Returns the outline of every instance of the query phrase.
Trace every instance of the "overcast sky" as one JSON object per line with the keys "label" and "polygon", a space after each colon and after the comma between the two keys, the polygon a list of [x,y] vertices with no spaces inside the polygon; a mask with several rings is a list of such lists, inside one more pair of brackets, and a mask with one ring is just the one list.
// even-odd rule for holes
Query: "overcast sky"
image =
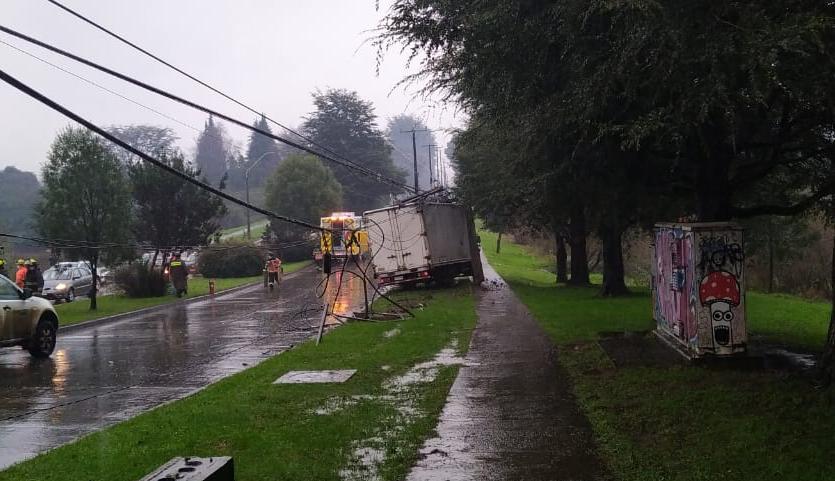
{"label": "overcast sky", "polygon": [[[423,118],[432,129],[459,126],[462,122],[453,105],[442,105],[413,96],[419,85],[391,90],[407,74],[405,57],[390,51],[376,75],[376,50],[365,42],[391,2],[382,0],[377,12],[374,0],[146,0],[140,1],[62,0],[69,6],[192,74],[287,125],[297,127],[312,109],[311,91],[332,87],[356,90],[361,97],[374,103],[381,128],[389,117],[409,112]],[[190,154],[206,117],[200,113],[166,100],[0,33],[0,40],[16,46],[167,115],[188,127],[124,100],[0,43],[0,68],[101,126],[148,123],[173,128],[180,137],[181,147]],[[0,0],[0,23],[163,88],[250,123],[255,118],[250,113],[111,38],[43,0]],[[0,84],[0,169],[10,164],[20,169],[39,172],[51,141],[68,120],[5,84]],[[245,148],[248,131],[227,125],[227,131],[241,148]],[[450,136],[436,131],[444,146]]]}

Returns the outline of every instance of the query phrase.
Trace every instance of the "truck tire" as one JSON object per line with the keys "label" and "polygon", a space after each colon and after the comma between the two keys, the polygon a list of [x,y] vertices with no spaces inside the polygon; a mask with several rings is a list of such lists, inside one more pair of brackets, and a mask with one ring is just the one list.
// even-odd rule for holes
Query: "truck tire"
{"label": "truck tire", "polygon": [[42,316],[36,327],[35,332],[32,338],[27,344],[27,349],[33,357],[41,358],[45,358],[50,356],[54,349],[56,344],[57,328],[57,322],[53,319],[46,316]]}

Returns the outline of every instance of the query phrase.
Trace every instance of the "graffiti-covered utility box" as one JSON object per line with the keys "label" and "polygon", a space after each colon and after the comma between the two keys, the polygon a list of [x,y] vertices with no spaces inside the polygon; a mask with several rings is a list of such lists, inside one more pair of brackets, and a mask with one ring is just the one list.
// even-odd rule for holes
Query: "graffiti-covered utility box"
{"label": "graffiti-covered utility box", "polygon": [[659,334],[684,348],[686,354],[695,357],[710,355],[724,356],[745,353],[747,341],[745,300],[743,231],[739,226],[729,223],[671,223],[655,225],[654,234],[654,262],[652,268],[652,293],[654,305],[654,316]]}

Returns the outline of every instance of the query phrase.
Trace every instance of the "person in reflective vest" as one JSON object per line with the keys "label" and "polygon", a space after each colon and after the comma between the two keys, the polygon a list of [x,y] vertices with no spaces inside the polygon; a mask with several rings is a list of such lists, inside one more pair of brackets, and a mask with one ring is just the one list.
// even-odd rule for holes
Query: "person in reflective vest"
{"label": "person in reflective vest", "polygon": [[169,275],[177,297],[182,297],[183,294],[187,294],[187,285],[188,273],[186,264],[181,259],[179,254],[174,254],[169,266]]}
{"label": "person in reflective vest", "polygon": [[279,275],[281,268],[281,261],[275,256],[270,256],[270,258],[267,262],[268,279],[268,283],[271,290],[278,284],[279,280]]}
{"label": "person in reflective vest", "polygon": [[28,274],[28,269],[23,259],[18,259],[17,264],[18,268],[15,275],[15,282],[18,287],[22,289],[25,287],[25,283],[27,272]]}

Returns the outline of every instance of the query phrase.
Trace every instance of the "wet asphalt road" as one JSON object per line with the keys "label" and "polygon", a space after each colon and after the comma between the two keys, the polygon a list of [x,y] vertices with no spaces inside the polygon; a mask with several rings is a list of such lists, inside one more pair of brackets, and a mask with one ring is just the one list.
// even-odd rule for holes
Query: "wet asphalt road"
{"label": "wet asphalt road", "polygon": [[[138,414],[163,403],[183,397],[222,378],[247,368],[315,335],[321,318],[322,301],[314,293],[322,275],[310,268],[287,277],[276,292],[267,292],[261,285],[199,301],[176,303],[167,309],[61,333],[55,353],[48,360],[35,360],[20,348],[0,349],[0,469]],[[336,313],[347,314],[362,307],[362,281],[347,274],[336,302],[338,279],[331,278],[325,297],[336,306]]]}

